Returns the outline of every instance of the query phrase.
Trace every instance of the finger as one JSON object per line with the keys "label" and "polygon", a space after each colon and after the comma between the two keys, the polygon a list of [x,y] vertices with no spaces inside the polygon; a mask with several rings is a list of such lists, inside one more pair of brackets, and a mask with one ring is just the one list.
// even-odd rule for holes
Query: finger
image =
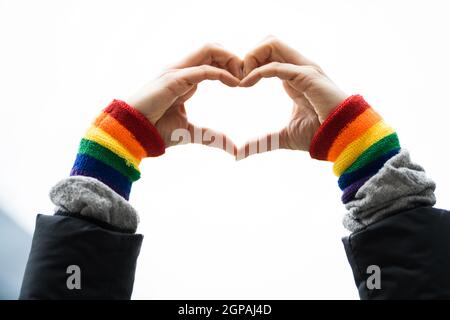
{"label": "finger", "polygon": [[191,139],[191,143],[202,144],[207,146],[221,149],[225,151],[233,156],[235,156],[237,152],[237,148],[231,139],[224,134],[216,131],[212,129],[202,127],[198,127],[194,125],[189,123],[188,126],[188,130],[190,134]]}
{"label": "finger", "polygon": [[241,78],[241,63],[242,65],[241,59],[234,54],[226,50],[219,45],[215,44],[208,44],[203,47],[195,52],[191,54],[178,63],[172,67],[176,69],[180,69],[190,67],[203,65],[207,65],[216,66],[220,68],[225,69],[236,77]]}
{"label": "finger", "polygon": [[237,86],[239,84],[240,80],[229,72],[223,69],[207,65],[202,65],[200,66],[190,67],[178,70],[175,75],[177,81],[183,81],[188,84],[195,85],[205,80],[218,80],[227,85],[233,87]]}
{"label": "finger", "polygon": [[311,76],[318,72],[312,66],[299,66],[291,64],[275,62],[273,62],[257,68],[251,71],[245,78],[241,80],[240,85],[242,87],[248,87],[252,86],[257,83],[260,79],[265,78],[277,77],[283,80],[291,82],[297,90],[303,90],[298,85],[309,76]]}
{"label": "finger", "polygon": [[189,91],[175,100],[175,102],[173,102],[173,105],[182,105],[194,95],[197,90],[197,85],[194,85]]}
{"label": "finger", "polygon": [[153,95],[154,105],[164,105],[169,106],[174,104],[178,100],[185,101],[192,96],[195,92],[194,88],[201,82],[205,80],[218,80],[227,85],[233,87],[237,86],[239,84],[240,80],[227,71],[223,69],[205,65],[192,67],[176,70],[172,70],[162,75],[155,90],[155,94]]}
{"label": "finger", "polygon": [[283,134],[284,130],[280,131],[269,134],[253,139],[244,144],[245,145],[237,149],[236,160],[241,160],[246,158],[252,155],[286,148],[285,138]]}
{"label": "finger", "polygon": [[290,84],[289,85],[289,81],[283,81],[283,86],[289,97],[293,99],[294,102],[294,106],[292,116],[294,118],[298,116],[300,112],[304,112],[305,108],[306,109],[310,110],[314,112],[316,111],[310,102],[303,93],[295,88]]}
{"label": "finger", "polygon": [[176,100],[190,92],[196,85],[205,80],[218,80],[227,85],[233,87],[237,86],[239,84],[240,80],[227,71],[219,68],[206,65],[201,65],[203,66],[190,67],[173,71],[162,76],[162,81],[160,84],[161,92],[166,99],[166,100],[170,100],[170,104],[173,104]]}
{"label": "finger", "polygon": [[273,62],[291,63],[297,65],[309,65],[318,67],[315,63],[302,55],[297,51],[278,39],[272,36],[269,36],[255,48],[246,55],[243,61],[243,73],[244,77],[256,68],[268,63]]}

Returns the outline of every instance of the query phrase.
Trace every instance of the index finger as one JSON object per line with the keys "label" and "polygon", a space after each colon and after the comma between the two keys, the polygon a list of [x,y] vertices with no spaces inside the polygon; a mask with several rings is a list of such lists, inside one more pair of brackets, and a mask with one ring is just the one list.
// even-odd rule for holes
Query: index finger
{"label": "index finger", "polygon": [[234,54],[226,50],[218,44],[206,44],[202,48],[191,54],[176,64],[172,66],[175,69],[179,69],[203,65],[209,65],[221,68],[226,70],[233,74],[236,77],[240,79],[242,78],[241,69],[242,64],[241,59]]}
{"label": "index finger", "polygon": [[202,65],[176,70],[166,74],[163,86],[170,94],[170,98],[177,99],[186,94],[196,86],[196,85],[205,80],[218,80],[230,87],[236,87],[240,82],[240,80],[227,71],[223,69],[206,65]]}
{"label": "index finger", "polygon": [[308,66],[300,66],[292,64],[286,63],[272,62],[261,67],[255,69],[250,72],[245,78],[241,80],[240,85],[242,87],[249,87],[254,85],[263,78],[277,77],[282,80],[288,81],[296,90],[302,91],[305,89],[304,86],[311,77],[317,75],[318,71],[314,67]]}
{"label": "index finger", "polygon": [[182,80],[191,85],[195,85],[205,80],[218,80],[226,85],[231,87],[235,87],[239,84],[240,80],[227,71],[219,68],[207,65],[202,65],[200,66],[190,67],[179,70],[175,73],[175,77],[180,80]]}
{"label": "index finger", "polygon": [[272,62],[276,62],[287,63],[304,66],[310,65],[318,67],[316,64],[302,55],[294,49],[278,39],[272,36],[267,38],[260,44],[246,55],[243,61],[243,69],[244,77],[249,74],[252,70],[256,68]]}

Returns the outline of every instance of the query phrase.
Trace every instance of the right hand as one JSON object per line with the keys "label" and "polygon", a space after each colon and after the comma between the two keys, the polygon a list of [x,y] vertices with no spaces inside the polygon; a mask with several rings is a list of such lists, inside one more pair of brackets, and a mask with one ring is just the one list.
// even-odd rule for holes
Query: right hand
{"label": "right hand", "polygon": [[[238,158],[244,158],[256,153],[275,150],[279,148],[308,151],[312,139],[319,126],[336,107],[349,96],[337,87],[318,65],[306,58],[296,51],[274,37],[269,37],[244,57],[243,66],[244,77],[240,83],[240,87],[249,87],[254,85],[262,78],[278,77],[282,80],[285,91],[293,101],[293,110],[290,121],[282,130],[248,142],[238,152]],[[270,147],[263,149],[259,148],[250,148],[251,144],[260,146],[263,141],[269,141]],[[274,134],[278,134],[279,144],[270,143],[271,138]]]}

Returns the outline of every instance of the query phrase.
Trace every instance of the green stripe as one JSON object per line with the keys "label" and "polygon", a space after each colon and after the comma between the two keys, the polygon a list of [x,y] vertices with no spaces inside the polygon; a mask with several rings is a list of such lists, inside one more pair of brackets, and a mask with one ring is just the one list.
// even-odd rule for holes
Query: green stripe
{"label": "green stripe", "polygon": [[392,150],[400,147],[399,139],[395,132],[380,140],[364,151],[349,168],[347,168],[343,174],[346,174],[355,171],[368,164],[382,155]]}
{"label": "green stripe", "polygon": [[110,166],[124,175],[129,178],[131,182],[138,180],[140,177],[140,173],[135,167],[131,165],[127,165],[127,161],[116,154],[110,150],[95,142],[87,139],[82,139],[80,143],[79,149],[79,153],[88,155]]}

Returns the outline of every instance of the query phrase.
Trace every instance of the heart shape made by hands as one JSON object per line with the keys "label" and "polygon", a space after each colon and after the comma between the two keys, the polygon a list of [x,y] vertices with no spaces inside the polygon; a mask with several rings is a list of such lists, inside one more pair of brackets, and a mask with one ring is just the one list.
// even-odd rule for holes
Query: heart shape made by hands
{"label": "heart shape made by hands", "polygon": [[[277,39],[270,36],[242,59],[218,46],[214,45],[206,46],[169,69],[147,88],[145,88],[131,100],[131,104],[145,115],[156,127],[167,147],[187,143],[199,143],[223,149],[241,159],[253,154],[279,149],[308,150],[312,139],[320,124],[335,107],[347,97],[328,77],[319,66]],[[215,130],[193,125],[188,119],[185,107],[186,101],[193,97],[197,90],[198,84],[206,80],[218,80],[230,87],[250,88],[262,79],[275,77],[280,80],[287,95],[292,101],[293,107],[291,115],[285,126],[280,130],[274,130],[257,138],[248,141],[238,148],[226,135]],[[280,104],[276,101],[267,100],[257,105],[261,112],[255,110],[249,115],[252,119],[257,118],[264,108]],[[243,105],[239,102],[240,109],[236,114],[245,113]],[[246,126],[245,122],[238,127],[243,131]],[[223,110],[227,110],[227,106],[223,104]],[[272,91],[267,87],[265,91]],[[224,96],[219,93],[215,96]],[[247,104],[253,103],[248,100]]]}
{"label": "heart shape made by hands", "polygon": [[[230,133],[239,143],[244,142],[241,146],[237,147],[228,134],[224,134],[212,129],[201,127],[189,133],[194,136],[185,140],[203,144],[222,149],[234,155],[238,161],[252,155],[279,149],[308,150],[311,141],[316,131],[320,125],[319,118],[314,108],[303,92],[292,87],[288,80],[284,80],[282,75],[277,74],[277,64],[270,63],[258,68],[273,68],[267,73],[260,73],[257,68],[244,77],[238,88],[251,88],[263,78],[279,77],[286,94],[278,93],[271,88],[277,84],[275,80],[261,82],[260,86],[246,92],[247,89],[241,92],[233,88],[225,88],[227,94],[223,94],[224,88],[211,84],[203,94],[195,97],[206,105],[209,99],[215,100],[219,97],[224,97],[205,113],[204,109],[199,122],[208,122],[216,128],[222,127],[224,121],[232,124],[224,128],[223,132]],[[279,110],[290,102],[293,106],[290,116]],[[253,138],[243,141],[238,139],[244,135]],[[233,100],[235,96],[234,90],[238,91],[239,101]],[[175,133],[172,139],[179,140],[179,136]],[[215,118],[220,118],[215,124],[210,121]],[[276,113],[274,113],[273,106],[276,106]],[[259,131],[259,135],[254,134]],[[268,132],[267,127],[271,128]]]}
{"label": "heart shape made by hands", "polygon": [[[212,129],[194,131],[192,139],[194,143],[200,143],[225,150],[235,155],[238,160],[254,154],[287,147],[284,139],[280,146],[280,138],[285,139],[286,124],[291,122],[291,107],[293,103],[281,88],[281,82],[275,79],[267,79],[267,81],[261,81],[257,85],[247,88],[230,88],[219,83],[213,82],[202,84],[193,98],[188,102],[186,107],[189,112],[189,119],[201,128],[207,127]],[[310,128],[315,131],[316,126],[314,121],[315,126]],[[305,148],[307,148],[307,142],[305,142]],[[315,119],[314,114],[311,119]],[[177,136],[172,137],[177,140]]]}

